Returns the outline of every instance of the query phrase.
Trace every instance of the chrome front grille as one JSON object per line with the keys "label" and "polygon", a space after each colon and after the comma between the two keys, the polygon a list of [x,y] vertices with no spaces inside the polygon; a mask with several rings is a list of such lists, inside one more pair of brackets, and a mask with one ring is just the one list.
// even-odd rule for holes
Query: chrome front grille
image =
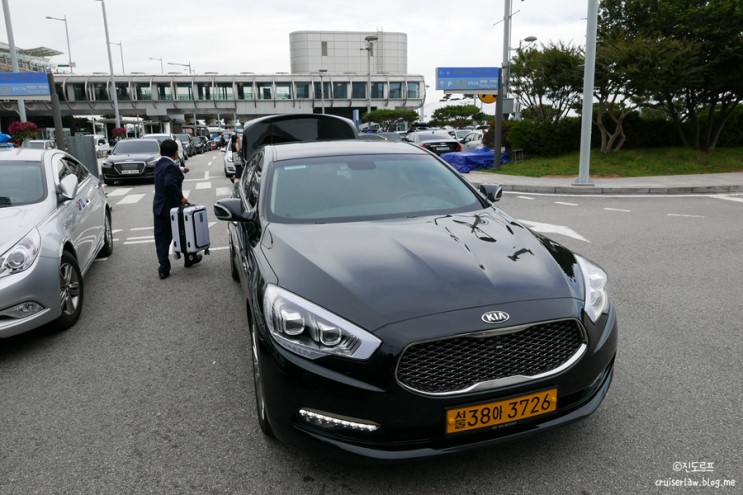
{"label": "chrome front grille", "polygon": [[556,373],[578,359],[586,349],[585,334],[578,320],[562,320],[521,327],[465,335],[447,339],[412,344],[405,349],[399,361],[396,374],[400,384],[412,390],[427,394],[444,395],[489,388],[526,381]]}

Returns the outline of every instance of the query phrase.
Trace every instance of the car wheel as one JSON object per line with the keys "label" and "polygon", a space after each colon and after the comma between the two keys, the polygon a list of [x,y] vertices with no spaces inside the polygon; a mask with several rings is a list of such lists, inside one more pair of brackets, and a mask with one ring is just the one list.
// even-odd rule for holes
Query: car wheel
{"label": "car wheel", "polygon": [[102,247],[98,254],[99,258],[107,257],[111,255],[113,250],[113,238],[111,220],[111,215],[108,211],[105,213],[104,228],[104,242]]}
{"label": "car wheel", "polygon": [[230,243],[230,258],[231,276],[234,281],[238,282],[240,281],[240,277],[238,269],[235,263],[235,253],[234,248],[231,241]]}
{"label": "car wheel", "polygon": [[269,437],[274,437],[273,431],[268,420],[267,411],[265,400],[263,378],[261,372],[261,368],[259,359],[257,329],[253,316],[249,314],[248,319],[250,327],[251,347],[252,351],[253,371],[254,384],[257,414],[259,425],[263,433]]}
{"label": "car wheel", "polygon": [[62,254],[59,273],[61,315],[55,322],[56,329],[60,331],[66,330],[75,324],[79,317],[82,311],[84,296],[84,288],[82,275],[75,257],[70,253],[66,251]]}

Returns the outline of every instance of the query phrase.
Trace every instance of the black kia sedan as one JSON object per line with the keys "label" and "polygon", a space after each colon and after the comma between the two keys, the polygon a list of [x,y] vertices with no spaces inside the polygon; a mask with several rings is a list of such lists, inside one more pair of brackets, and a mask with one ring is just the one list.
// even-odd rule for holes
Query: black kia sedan
{"label": "black kia sedan", "polygon": [[528,228],[492,204],[502,195],[498,185],[483,185],[478,192],[436,155],[411,144],[349,140],[268,145],[258,149],[248,162],[234,197],[216,202],[215,214],[228,225],[232,277],[242,285],[250,335],[258,421],[263,432],[291,444],[311,446],[353,457],[390,461],[441,455],[519,438],[578,420],[597,410],[611,383],[617,344],[617,319],[607,292],[607,275],[599,266]]}

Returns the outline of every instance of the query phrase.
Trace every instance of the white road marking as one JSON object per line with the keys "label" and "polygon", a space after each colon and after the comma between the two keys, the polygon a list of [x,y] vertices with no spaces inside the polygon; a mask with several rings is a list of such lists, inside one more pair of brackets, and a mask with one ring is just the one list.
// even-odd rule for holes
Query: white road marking
{"label": "white road marking", "polygon": [[210,222],[209,221],[208,226],[209,229],[218,223],[219,222]]}
{"label": "white road marking", "polygon": [[155,241],[154,239],[151,239],[147,240],[129,241],[125,241],[123,244],[125,245],[134,244],[151,243],[154,243]]}
{"label": "white road marking", "polygon": [[126,196],[115,205],[133,204],[138,202],[146,195],[144,194],[131,194]]}
{"label": "white road marking", "polygon": [[232,195],[233,188],[229,187],[219,187],[215,189],[215,194],[218,196],[227,196],[227,197]]}
{"label": "white road marking", "polygon": [[517,198],[522,199],[529,200],[533,200],[536,198],[531,197],[521,196],[517,196]]}
{"label": "white road marking", "polygon": [[211,182],[200,182],[198,183],[197,183],[195,188],[196,190],[205,189],[211,189],[212,185],[211,186]]}
{"label": "white road marking", "polygon": [[558,202],[560,201],[554,203],[556,204],[568,206],[573,206],[571,207],[578,206],[578,204],[563,202]]}
{"label": "white road marking", "polygon": [[220,247],[211,247],[209,248],[210,252],[213,251],[218,251],[225,250],[229,249],[229,246],[222,246]]}
{"label": "white road marking", "polygon": [[743,197],[735,197],[727,195],[712,195],[711,197],[716,198],[714,199],[719,199],[737,202],[743,202]]}
{"label": "white road marking", "polygon": [[136,231],[151,230],[155,228],[151,226],[152,227],[143,227],[133,228],[129,229],[132,231]]}
{"label": "white road marking", "polygon": [[622,209],[608,208],[604,208],[604,210],[609,211],[623,212],[628,213],[632,211],[630,210]]}
{"label": "white road marking", "polygon": [[670,213],[666,215],[668,216],[675,217],[697,218],[705,218],[705,217],[700,215],[680,214],[674,214]]}
{"label": "white road marking", "polygon": [[518,220],[522,223],[530,227],[534,230],[541,233],[555,233],[563,235],[586,242],[591,242],[567,226],[556,225],[522,220]]}
{"label": "white road marking", "polygon": [[112,234],[116,234],[123,231],[123,229],[113,229],[112,232]]}
{"label": "white road marking", "polygon": [[210,176],[209,171],[205,171],[204,176],[204,180],[209,180]]}
{"label": "white road marking", "polygon": [[154,237],[152,236],[138,236],[136,237],[127,237],[127,241],[142,240],[154,240]]}
{"label": "white road marking", "polygon": [[117,188],[107,193],[108,198],[109,197],[124,196],[134,189],[132,188]]}

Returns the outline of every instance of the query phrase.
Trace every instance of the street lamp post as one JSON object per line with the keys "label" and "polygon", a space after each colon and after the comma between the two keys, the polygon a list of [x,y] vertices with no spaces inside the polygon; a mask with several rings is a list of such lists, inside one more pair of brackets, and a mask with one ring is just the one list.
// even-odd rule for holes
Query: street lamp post
{"label": "street lamp post", "polygon": [[117,128],[121,128],[121,120],[119,110],[115,78],[110,46],[111,44],[109,37],[105,4],[105,0],[95,0],[101,2],[106,40],[106,44],[111,78],[111,94],[113,101]]}
{"label": "street lamp post", "polygon": [[118,45],[120,48],[120,54],[122,69],[122,74],[125,74],[124,62],[123,55],[123,44],[121,41],[117,43],[115,42],[114,42],[109,43],[113,45]]}
{"label": "street lamp post", "polygon": [[161,74],[164,74],[163,59],[164,58],[157,58],[149,57],[149,60],[152,60],[159,61],[161,66]]}
{"label": "street lamp post", "polygon": [[187,67],[190,75],[192,72],[192,68],[190,62],[190,60],[187,64],[179,63],[168,62],[167,64],[169,65],[173,65]]}
{"label": "street lamp post", "polygon": [[66,15],[62,18],[58,18],[50,16],[46,16],[46,19],[56,20],[61,21],[65,23],[66,38],[68,50],[68,60],[70,72],[72,75],[73,71],[73,65],[71,57],[71,53],[70,42],[68,27]]}
{"label": "street lamp post", "polygon": [[327,69],[319,69],[318,71],[320,76],[321,82],[321,113],[325,115],[325,107],[324,88],[324,84],[323,79],[326,73],[327,73]]}
{"label": "street lamp post", "polygon": [[361,49],[367,51],[368,70],[367,87],[367,113],[371,112],[371,59],[373,52],[374,43],[378,41],[378,36],[374,35],[369,35],[365,37],[366,47]]}
{"label": "street lamp post", "polygon": [[[19,68],[13,32],[9,6],[8,4],[8,0],[2,0],[3,10],[8,38],[8,44],[13,72],[19,72]],[[19,117],[21,121],[26,123],[27,119],[24,100],[19,98],[17,101]]]}

